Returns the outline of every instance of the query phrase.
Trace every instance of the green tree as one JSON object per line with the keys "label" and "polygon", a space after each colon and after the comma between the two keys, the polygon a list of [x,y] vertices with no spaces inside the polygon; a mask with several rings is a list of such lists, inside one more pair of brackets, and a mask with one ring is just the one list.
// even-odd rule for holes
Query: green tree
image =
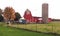
{"label": "green tree", "polygon": [[2,15],[0,13],[0,21],[1,23],[4,19]]}
{"label": "green tree", "polygon": [[2,14],[2,9],[0,9],[0,14]]}
{"label": "green tree", "polygon": [[18,21],[21,17],[21,15],[17,12],[16,11],[15,16],[16,18],[13,20]]}

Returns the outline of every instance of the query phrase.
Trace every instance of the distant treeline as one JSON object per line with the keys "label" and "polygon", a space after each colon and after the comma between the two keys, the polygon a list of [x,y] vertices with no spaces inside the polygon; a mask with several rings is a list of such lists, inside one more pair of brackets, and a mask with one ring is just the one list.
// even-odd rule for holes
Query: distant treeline
{"label": "distant treeline", "polygon": [[60,21],[60,19],[52,19],[52,21]]}

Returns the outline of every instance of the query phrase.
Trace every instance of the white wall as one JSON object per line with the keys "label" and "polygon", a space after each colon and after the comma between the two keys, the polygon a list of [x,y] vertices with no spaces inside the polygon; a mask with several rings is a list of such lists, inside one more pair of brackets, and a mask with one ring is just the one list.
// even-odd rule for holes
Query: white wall
{"label": "white wall", "polygon": [[[33,16],[37,16],[41,17],[42,16],[41,12],[42,14],[42,3],[48,3],[49,5],[49,17],[52,18],[56,18],[60,19],[60,0],[0,0],[0,8],[4,9],[6,6],[9,6],[14,8],[17,13],[18,11],[21,15],[22,17],[24,14],[24,12],[27,8],[31,10]],[[23,14],[23,15],[22,16],[22,14]]]}

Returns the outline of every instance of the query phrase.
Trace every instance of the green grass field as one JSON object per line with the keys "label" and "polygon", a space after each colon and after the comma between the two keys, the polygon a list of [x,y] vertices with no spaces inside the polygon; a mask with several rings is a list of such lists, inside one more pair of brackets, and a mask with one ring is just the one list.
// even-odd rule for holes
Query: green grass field
{"label": "green grass field", "polygon": [[39,33],[28,31],[19,29],[6,26],[0,25],[0,36],[55,36],[51,34],[49,34]]}
{"label": "green grass field", "polygon": [[17,24],[9,25],[13,27],[14,27],[27,29],[37,31],[49,33],[50,32],[60,34],[60,22],[58,21],[59,22],[56,21],[54,22],[53,22],[46,24]]}
{"label": "green grass field", "polygon": [[[6,26],[5,23],[2,23],[0,22],[0,36],[59,36],[60,35],[46,34],[46,33],[52,32],[52,33],[57,33],[57,34],[60,34],[60,22],[52,22],[47,24],[12,24],[12,25],[9,25],[10,27]],[[31,32],[32,31],[22,30],[22,29],[17,29],[17,28],[24,28],[24,29],[29,29],[30,30],[36,31],[36,30],[42,32],[43,33]],[[13,28],[13,27],[16,27],[16,28]],[[46,33],[45,33],[46,32]]]}

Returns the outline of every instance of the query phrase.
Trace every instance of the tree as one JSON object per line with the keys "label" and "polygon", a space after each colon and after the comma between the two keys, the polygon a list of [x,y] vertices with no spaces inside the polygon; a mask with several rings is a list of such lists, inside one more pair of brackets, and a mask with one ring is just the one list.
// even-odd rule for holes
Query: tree
{"label": "tree", "polygon": [[[7,22],[8,24],[10,22],[11,24],[11,20],[12,22],[15,18],[15,10],[11,7],[6,7],[4,10],[4,14],[3,12],[4,18]],[[8,21],[9,21],[9,22],[8,23]]]}
{"label": "tree", "polygon": [[0,9],[0,14],[2,14],[2,9]]}
{"label": "tree", "polygon": [[2,15],[0,13],[0,21],[1,23],[4,19]]}
{"label": "tree", "polygon": [[2,15],[3,11],[2,13],[2,9],[0,9],[0,21],[1,23],[4,19]]}
{"label": "tree", "polygon": [[21,16],[17,11],[15,14],[16,18],[13,20],[18,21],[21,17]]}

